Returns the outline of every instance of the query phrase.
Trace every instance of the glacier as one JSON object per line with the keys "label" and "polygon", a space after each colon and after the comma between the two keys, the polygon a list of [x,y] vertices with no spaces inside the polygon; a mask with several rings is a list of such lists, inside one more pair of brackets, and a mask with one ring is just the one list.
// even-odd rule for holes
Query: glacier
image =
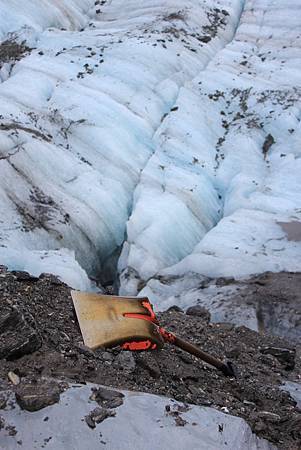
{"label": "glacier", "polygon": [[[126,295],[147,294],[160,309],[174,303],[186,306],[196,301],[195,288],[203,277],[232,277],[239,279],[267,271],[299,271],[301,266],[301,242],[289,237],[284,224],[294,223],[300,228],[301,206],[300,151],[300,81],[301,77],[299,3],[295,0],[190,0],[184,3],[178,0],[123,1],[29,0],[21,6],[17,0],[0,0],[0,260],[11,269],[26,270],[32,273],[52,272],[77,289],[95,289],[94,280],[107,283],[116,278],[120,293]],[[4,51],[9,42],[15,44],[19,54],[15,57]]]}
{"label": "glacier", "polygon": [[[55,274],[74,289],[95,290],[113,282],[121,295],[147,295],[159,311],[175,304],[185,308],[200,301],[209,309],[214,321],[228,320],[257,329],[256,313],[246,305],[238,308],[227,299],[237,289],[232,283],[216,286],[214,279],[221,277],[243,280],[262,272],[301,271],[301,129],[300,125],[301,51],[300,2],[296,0],[98,0],[0,0],[0,263],[12,270],[25,270],[36,276],[44,272]],[[145,448],[145,432],[140,432],[135,422],[144,430],[152,423],[155,446],[181,446],[181,437],[192,448],[225,448],[224,437],[217,429],[218,422],[223,421],[228,442],[246,449],[273,447],[254,436],[244,421],[207,408],[193,407],[187,414],[188,420],[199,420],[206,429],[199,432],[190,424],[179,431],[162,413],[163,430],[157,420],[159,407],[162,411],[167,399],[146,394],[127,393],[127,407],[114,419],[130,449],[133,440]],[[57,437],[48,443],[49,448],[86,448],[90,445],[99,445],[100,439],[80,421],[88,409],[88,387],[75,387],[64,394],[62,403],[46,411],[53,421],[41,426],[42,412],[31,415],[18,410],[4,411],[4,416],[18,427],[25,443],[31,445],[34,439],[42,445],[52,429]],[[114,449],[121,444],[108,419],[104,424],[106,438]],[[14,438],[5,435],[5,448],[15,448]],[[74,433],[65,433],[67,420]]]}

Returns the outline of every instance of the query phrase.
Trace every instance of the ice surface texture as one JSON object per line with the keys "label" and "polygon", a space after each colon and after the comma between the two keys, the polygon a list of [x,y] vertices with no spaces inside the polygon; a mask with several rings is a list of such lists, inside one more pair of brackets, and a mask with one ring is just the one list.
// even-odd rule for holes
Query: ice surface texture
{"label": "ice surface texture", "polygon": [[[0,411],[7,426],[15,427],[17,434],[13,436],[3,429],[1,433],[0,449],[15,450],[18,446],[17,441],[22,440],[23,448],[31,448],[33,443],[40,448],[44,447],[55,450],[90,450],[94,448],[116,450],[132,450],[134,442],[136,450],[149,450],[166,449],[171,447],[175,450],[182,450],[183,446],[192,450],[238,449],[243,450],[275,450],[274,446],[265,440],[257,438],[243,419],[222,413],[212,408],[202,407],[193,405],[185,406],[170,399],[149,394],[125,392],[125,404],[114,410],[116,416],[105,420],[92,431],[83,419],[98,405],[88,400],[91,393],[91,386],[74,385],[62,395],[60,403],[33,413],[20,410],[17,405],[15,409]],[[186,422],[185,426],[176,426],[175,418],[164,410],[166,405],[170,405],[171,411],[184,410],[180,417]]]}
{"label": "ice surface texture", "polygon": [[177,280],[177,296],[184,288],[188,273],[213,277],[224,276],[244,277],[265,271],[298,270],[301,266],[301,242],[287,239],[287,233],[279,223],[298,222],[301,216],[300,83],[301,76],[299,2],[291,0],[225,0],[221,1],[139,0],[113,0],[100,5],[91,0],[27,1],[25,6],[16,1],[0,0],[0,34],[2,41],[18,42],[28,48],[17,57],[0,59],[0,262],[15,268],[56,273],[75,287],[90,287],[84,271],[93,277],[110,277],[120,251],[118,264],[122,294],[137,294],[141,289],[154,296],[165,295],[162,279]]}

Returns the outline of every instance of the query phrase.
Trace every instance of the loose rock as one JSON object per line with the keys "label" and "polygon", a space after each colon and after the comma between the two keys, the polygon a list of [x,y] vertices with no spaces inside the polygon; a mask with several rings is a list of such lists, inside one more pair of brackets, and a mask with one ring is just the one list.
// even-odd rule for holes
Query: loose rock
{"label": "loose rock", "polygon": [[18,386],[15,393],[17,403],[18,403],[21,408],[31,412],[36,411],[59,402],[60,398],[61,389],[58,383],[42,379],[38,381],[31,383],[23,383]]}
{"label": "loose rock", "polygon": [[98,424],[102,422],[106,419],[110,417],[114,417],[117,413],[114,411],[109,410],[105,408],[102,408],[96,407],[89,415],[85,416],[85,420],[88,426],[93,429],[97,426],[95,425]]}
{"label": "loose rock", "polygon": [[260,350],[262,354],[267,354],[272,355],[278,359],[285,367],[286,370],[293,370],[295,366],[295,364],[296,350],[294,349],[283,348],[271,347],[265,347]]}
{"label": "loose rock", "polygon": [[202,319],[208,323],[209,323],[211,318],[210,312],[205,308],[199,305],[195,305],[195,306],[190,307],[186,310],[186,314],[189,315],[201,317],[204,318]]}
{"label": "loose rock", "polygon": [[8,378],[11,382],[12,384],[17,385],[20,383],[20,377],[15,373],[11,371],[9,372],[8,373]]}
{"label": "loose rock", "polygon": [[123,403],[124,394],[120,392],[112,390],[106,389],[101,387],[99,388],[92,388],[92,394],[89,399],[96,401],[100,406],[108,408],[116,408],[122,405]]}

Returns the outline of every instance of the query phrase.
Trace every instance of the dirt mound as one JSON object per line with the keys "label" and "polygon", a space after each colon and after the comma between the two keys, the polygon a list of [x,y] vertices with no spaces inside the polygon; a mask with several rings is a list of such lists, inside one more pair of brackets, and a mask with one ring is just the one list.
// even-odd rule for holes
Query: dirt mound
{"label": "dirt mound", "polygon": [[142,391],[170,396],[180,401],[209,406],[244,418],[258,435],[272,441],[282,449],[301,448],[301,414],[292,398],[278,387],[287,379],[297,381],[301,366],[300,349],[281,338],[260,334],[243,327],[236,327],[230,324],[208,324],[209,314],[197,308],[188,315],[174,308],[158,315],[160,322],[168,329],[198,345],[204,350],[220,358],[226,357],[232,360],[237,369],[238,379],[228,378],[195,358],[172,346],[167,345],[160,351],[136,353],[122,351],[118,348],[93,352],[84,346],[73,308],[69,287],[50,275],[34,278],[25,273],[8,273],[3,268],[0,277],[0,316],[4,310],[7,318],[13,313],[18,319],[19,329],[32,338],[33,347],[27,346],[26,351],[9,353],[8,344],[15,341],[6,339],[8,331],[5,323],[0,322],[0,348],[7,359],[1,360],[0,373],[0,390],[11,386],[6,375],[11,371],[18,375],[22,384],[48,376],[80,382],[89,381],[114,387]]}

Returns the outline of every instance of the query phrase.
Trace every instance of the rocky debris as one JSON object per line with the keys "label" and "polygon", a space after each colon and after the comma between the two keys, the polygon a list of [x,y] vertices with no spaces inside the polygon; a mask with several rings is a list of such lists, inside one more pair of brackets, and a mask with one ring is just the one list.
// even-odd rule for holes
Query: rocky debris
{"label": "rocky debris", "polygon": [[37,411],[47,406],[49,406],[59,402],[62,389],[59,384],[52,380],[41,379],[34,382],[22,382],[17,388],[15,392],[16,401],[22,409],[32,412]]}
{"label": "rocky debris", "polygon": [[[47,406],[47,390],[41,379],[53,377],[83,383],[88,381],[114,388],[140,391],[168,396],[182,402],[209,406],[243,418],[259,436],[268,439],[283,449],[298,448],[301,442],[300,411],[288,392],[282,391],[281,384],[285,381],[300,381],[300,345],[264,333],[260,334],[245,327],[239,327],[226,323],[208,323],[208,315],[188,315],[180,311],[170,310],[157,315],[162,326],[219,358],[231,358],[237,371],[237,379],[229,378],[196,358],[167,343],[162,350],[149,352],[124,352],[120,348],[92,351],[84,346],[70,295],[70,288],[52,276],[44,275],[34,281],[25,276],[17,276],[8,272],[0,274],[0,297],[10,304],[40,337],[42,345],[38,350],[13,360],[2,359],[0,363],[0,393],[9,387],[7,376],[9,371],[16,373],[21,379],[19,386],[9,386],[18,392],[19,401],[30,408]],[[92,392],[99,401],[99,407],[109,411],[123,399],[101,391],[98,395]],[[275,293],[278,288],[268,279],[260,278],[260,284],[252,284],[263,300],[271,295],[268,286]],[[288,370],[286,358],[290,349],[295,351],[295,367]],[[96,424],[104,414],[98,411],[85,421]],[[59,400],[60,388],[54,388],[54,394],[50,396],[50,403]],[[271,416],[261,412],[279,415],[281,420],[271,420]],[[280,356],[279,350],[265,353],[267,349],[283,349]],[[33,395],[33,399],[26,397],[28,392]],[[113,398],[102,399],[105,394]]]}
{"label": "rocky debris", "polygon": [[281,348],[271,347],[266,347],[261,349],[260,348],[260,352],[264,354],[269,354],[275,356],[284,366],[286,370],[293,370],[295,366],[295,364],[296,350],[294,349]]}
{"label": "rocky debris", "polygon": [[101,407],[114,409],[122,405],[123,403],[124,394],[120,392],[113,390],[111,390],[100,387],[101,388],[92,388],[92,394],[89,399],[96,401]]}
{"label": "rocky debris", "polygon": [[166,415],[170,416],[174,418],[175,424],[177,426],[184,426],[189,422],[181,416],[181,413],[186,412],[190,409],[189,407],[184,404],[185,405],[166,405],[165,408]]}
{"label": "rocky debris", "polygon": [[0,305],[0,359],[4,358],[9,359],[15,359],[32,352],[36,351],[41,345],[41,340],[39,337],[38,333],[24,318],[22,312],[3,297],[1,300]]}
{"label": "rocky debris", "polygon": [[93,429],[97,426],[95,425],[102,422],[106,419],[110,417],[114,417],[116,414],[116,412],[111,410],[123,405],[124,394],[115,390],[107,389],[101,387],[97,388],[93,387],[91,397],[90,395],[90,400],[95,401],[100,405],[100,407],[96,407],[89,415],[85,416],[85,420],[88,426]]}
{"label": "rocky debris", "polygon": [[96,407],[89,415],[85,416],[85,420],[88,426],[93,429],[97,426],[95,425],[98,424],[102,422],[106,419],[110,417],[114,417],[116,414],[116,412],[105,408]]}

